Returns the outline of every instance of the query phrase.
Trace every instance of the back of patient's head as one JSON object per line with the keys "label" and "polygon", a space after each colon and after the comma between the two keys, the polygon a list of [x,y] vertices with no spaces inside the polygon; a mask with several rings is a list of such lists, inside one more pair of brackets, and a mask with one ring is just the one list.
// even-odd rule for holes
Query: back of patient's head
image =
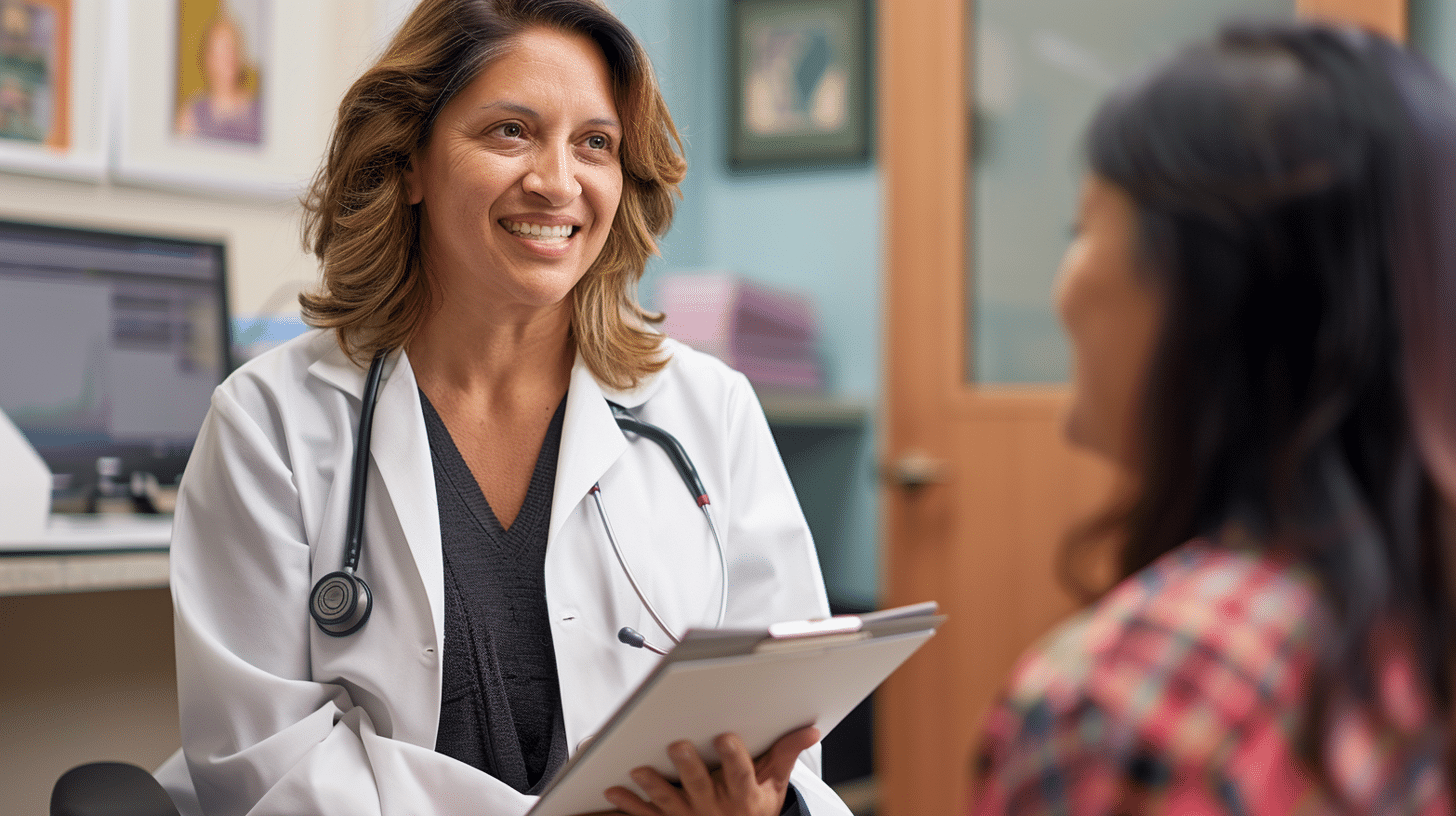
{"label": "back of patient's head", "polygon": [[1409,494],[1440,486],[1448,499],[1456,496],[1456,475],[1438,465],[1451,452],[1456,327],[1456,102],[1449,87],[1424,61],[1381,38],[1361,32],[1307,24],[1242,24],[1228,27],[1212,42],[1189,48],[1113,94],[1096,114],[1087,142],[1090,170],[1131,196],[1139,218],[1140,274],[1161,296],[1166,316],[1146,389],[1144,474],[1192,491],[1176,525],[1159,536],[1179,543],[1241,512],[1244,521],[1265,527],[1321,519],[1346,488],[1368,494],[1410,482]]}
{"label": "back of patient's head", "polygon": [[1372,33],[1308,23],[1243,24],[1228,26],[1212,41],[1185,49],[1115,92],[1097,112],[1086,139],[1090,171],[1130,196],[1138,219],[1139,273],[1163,303],[1162,324],[1145,385],[1140,426],[1139,493],[1116,522],[1125,530],[1120,569],[1128,575],[1193,537],[1237,526],[1260,542],[1310,565],[1332,603],[1335,623],[1322,662],[1326,681],[1362,685],[1361,663],[1377,625],[1399,623],[1417,642],[1424,673],[1444,706],[1450,706],[1449,660],[1456,642],[1456,563],[1450,518],[1456,495],[1456,103],[1449,85],[1421,58]]}

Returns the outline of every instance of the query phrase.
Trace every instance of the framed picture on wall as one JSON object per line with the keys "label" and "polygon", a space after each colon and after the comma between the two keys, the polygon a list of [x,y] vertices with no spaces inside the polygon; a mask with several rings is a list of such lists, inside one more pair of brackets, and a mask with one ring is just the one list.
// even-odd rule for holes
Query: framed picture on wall
{"label": "framed picture on wall", "polygon": [[730,0],[728,30],[729,78],[729,119],[728,158],[731,169],[795,166],[806,167],[864,162],[870,155],[872,122],[870,76],[869,0]]}
{"label": "framed picture on wall", "polygon": [[260,199],[287,200],[301,193],[321,158],[334,101],[323,97],[321,56],[327,49],[321,37],[331,29],[322,4],[259,0],[128,0],[125,4],[124,80],[113,171],[117,181]]}
{"label": "framed picture on wall", "polygon": [[105,91],[103,84],[108,3],[104,0],[0,0],[0,170],[64,177],[100,179],[105,170]]}

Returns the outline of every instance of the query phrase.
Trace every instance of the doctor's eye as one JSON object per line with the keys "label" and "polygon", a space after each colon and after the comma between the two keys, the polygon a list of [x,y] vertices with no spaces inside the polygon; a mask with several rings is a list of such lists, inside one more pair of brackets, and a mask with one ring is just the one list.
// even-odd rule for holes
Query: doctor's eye
{"label": "doctor's eye", "polygon": [[605,136],[598,134],[587,137],[586,144],[589,148],[596,150],[606,150],[610,145],[610,140]]}
{"label": "doctor's eye", "polygon": [[497,126],[493,131],[497,134],[512,139],[519,138],[524,135],[524,129],[518,122],[508,122]]}

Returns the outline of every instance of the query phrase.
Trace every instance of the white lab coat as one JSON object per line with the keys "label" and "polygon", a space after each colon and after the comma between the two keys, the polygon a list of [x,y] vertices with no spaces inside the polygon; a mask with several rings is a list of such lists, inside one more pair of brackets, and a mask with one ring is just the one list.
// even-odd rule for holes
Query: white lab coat
{"label": "white lab coat", "polygon": [[[183,752],[197,799],[207,814],[503,815],[524,813],[534,801],[488,775],[434,751],[440,707],[443,634],[442,554],[432,462],[415,377],[402,352],[380,391],[374,422],[360,574],[376,596],[368,625],[344,639],[324,635],[306,613],[312,584],[342,564],[347,495],[365,372],[342,355],[331,333],[314,331],[245,365],[217,389],[180,490],[171,552]],[[655,664],[654,654],[618,643],[616,630],[631,625],[655,643],[666,643],[618,566],[587,492],[598,481],[622,549],[650,600],[672,627],[711,626],[716,620],[720,570],[707,525],[671,463],[655,444],[628,440],[615,425],[607,398],[677,435],[700,471],[722,532],[730,576],[727,626],[826,616],[827,604],[813,544],[760,406],[745,378],[708,356],[667,340],[671,363],[632,392],[607,388],[578,359],[571,372],[545,560],[546,591],[567,739],[573,747],[595,732]],[[803,756],[791,779],[815,815],[849,813],[817,775],[817,748]],[[158,774],[183,803],[188,780],[179,761]]]}

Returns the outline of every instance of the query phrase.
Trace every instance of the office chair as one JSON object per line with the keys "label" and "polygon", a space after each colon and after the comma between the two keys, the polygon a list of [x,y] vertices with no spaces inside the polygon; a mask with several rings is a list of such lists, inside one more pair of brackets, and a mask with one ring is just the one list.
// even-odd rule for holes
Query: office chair
{"label": "office chair", "polygon": [[51,816],[179,816],[174,803],[162,786],[149,772],[135,765],[118,762],[97,762],[76,766],[60,777],[53,788],[50,807]]}

